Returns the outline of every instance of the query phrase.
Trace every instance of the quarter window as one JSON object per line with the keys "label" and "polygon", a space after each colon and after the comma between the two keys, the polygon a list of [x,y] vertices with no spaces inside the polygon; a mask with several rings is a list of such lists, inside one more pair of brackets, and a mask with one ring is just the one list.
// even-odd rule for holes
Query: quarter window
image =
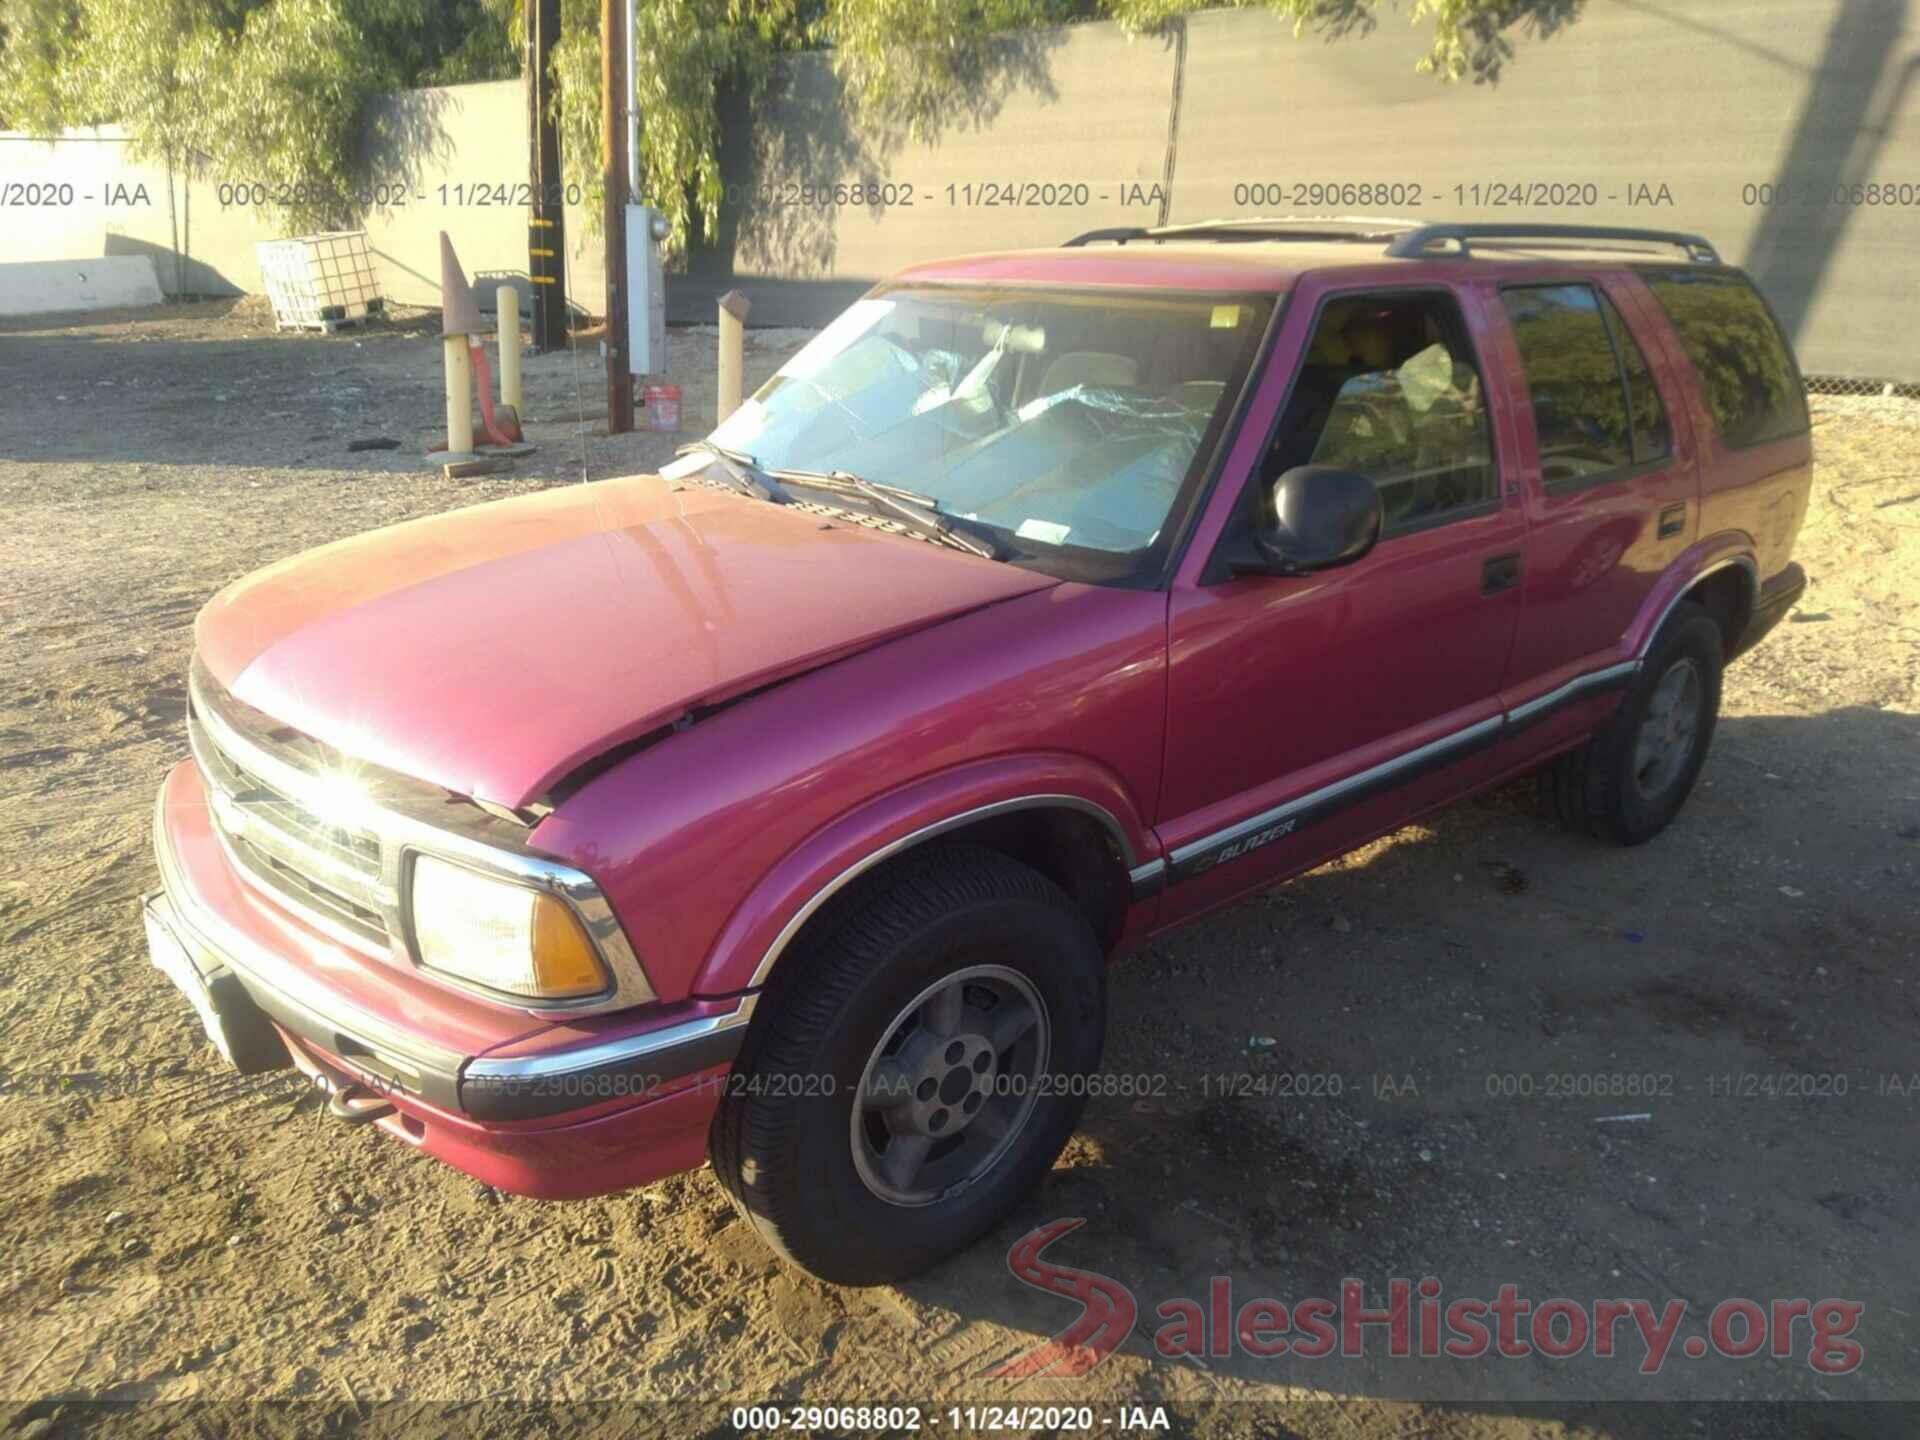
{"label": "quarter window", "polygon": [[1743,278],[1735,274],[1670,272],[1645,276],[1650,288],[1667,314],[1699,376],[1706,405],[1726,445],[1738,448],[1806,432],[1810,425],[1804,388],[1785,339],[1757,291]]}
{"label": "quarter window", "polygon": [[1312,463],[1368,474],[1380,491],[1386,532],[1418,528],[1472,512],[1496,499],[1495,474],[1483,385],[1457,305],[1450,296],[1427,293],[1390,293],[1336,298],[1321,311],[1262,472],[1269,483],[1287,469]]}

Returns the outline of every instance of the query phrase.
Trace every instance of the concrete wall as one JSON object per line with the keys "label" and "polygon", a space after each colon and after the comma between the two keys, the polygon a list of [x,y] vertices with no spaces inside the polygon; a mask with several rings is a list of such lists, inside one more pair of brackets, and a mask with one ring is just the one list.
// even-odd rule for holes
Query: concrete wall
{"label": "concrete wall", "polygon": [[[369,119],[363,154],[373,197],[400,201],[377,206],[364,217],[386,295],[401,302],[433,305],[439,301],[439,232],[449,231],[467,276],[526,275],[528,238],[526,192],[529,168],[527,99],[519,80],[407,92],[388,96]],[[566,206],[569,293],[597,313],[604,293],[604,267],[600,239],[588,236],[585,211],[572,202]],[[492,285],[476,285],[490,308]]]}
{"label": "concrete wall", "polygon": [[[1210,12],[1194,17],[1171,39],[1126,39],[1105,25],[1055,32],[1007,50],[1003,104],[956,115],[930,144],[850,124],[825,57],[796,57],[740,133],[751,138],[727,157],[735,195],[716,247],[693,257],[688,280],[669,292],[674,318],[704,317],[714,293],[736,283],[754,297],[756,321],[812,324],[866,284],[916,259],[971,249],[1053,244],[1082,229],[1157,220],[1125,182],[1167,180],[1166,211],[1175,221],[1250,215],[1368,213],[1439,219],[1609,223],[1700,231],[1755,274],[1789,326],[1810,371],[1920,381],[1920,296],[1909,257],[1920,222],[1920,36],[1910,0],[1590,0],[1575,23],[1547,39],[1515,32],[1515,54],[1494,82],[1443,86],[1412,71],[1425,32],[1386,23],[1368,37],[1299,36],[1264,12]],[[947,183],[999,179],[1089,181],[1091,204],[982,207],[948,203]],[[771,201],[802,180],[906,182],[914,191],[910,211]],[[1825,204],[1836,185],[1900,184],[1893,204]],[[1801,186],[1809,203],[1760,206],[1756,186]],[[1311,188],[1371,184],[1372,193]]]}
{"label": "concrete wall", "polygon": [[[737,284],[753,298],[755,324],[819,324],[876,279],[912,261],[960,251],[1052,244],[1089,227],[1267,213],[1387,213],[1436,218],[1611,222],[1700,230],[1758,276],[1815,372],[1920,381],[1920,294],[1907,259],[1920,212],[1919,0],[1589,0],[1576,21],[1549,39],[1514,31],[1515,55],[1495,83],[1443,86],[1412,71],[1426,32],[1387,19],[1371,36],[1301,36],[1263,12],[1208,12],[1168,36],[1130,39],[1106,24],[1035,33],[1006,42],[925,139],[857,123],[824,55],[785,60],[754,110],[732,104],[723,159],[729,194],[718,236],[669,281],[670,319],[711,321],[716,295]],[[517,185],[527,175],[524,90],[510,82],[392,96],[370,124],[366,147],[375,184],[397,184],[408,199],[366,217],[389,295],[432,302],[438,230],[448,228],[470,273],[524,269],[524,210],[466,203],[440,185]],[[255,288],[252,241],[271,236],[252,210],[220,207],[214,178],[175,186],[188,259],[172,279],[165,177],[125,168],[111,134],[44,146],[0,136],[0,176],[71,182],[94,198],[9,225],[0,260],[158,251],[160,276],[169,289]],[[597,310],[602,272],[571,215],[572,295]],[[1828,204],[1833,188],[1889,183],[1895,204]],[[145,208],[103,203],[106,184],[139,176],[150,186]],[[1802,203],[1763,206],[1750,186],[1802,186]],[[1388,186],[1365,195],[1295,195],[1294,185]],[[1550,187],[1542,205],[1490,189]]]}
{"label": "concrete wall", "polygon": [[[1696,230],[1757,276],[1814,371],[1920,379],[1920,297],[1910,259],[1920,228],[1920,92],[1913,84],[1920,39],[1908,0],[1592,0],[1571,27],[1545,43],[1522,41],[1497,85],[1431,86],[1405,74],[1408,47],[1383,32],[1366,41],[1316,45],[1254,15],[1208,14],[1191,21],[1176,165],[1175,212],[1184,218],[1257,211],[1234,205],[1233,183],[1250,175],[1279,179],[1415,181],[1423,192],[1420,206],[1368,206],[1371,211],[1455,219],[1570,221]],[[1906,206],[1752,205],[1747,188],[1788,181],[1816,192],[1857,181],[1905,183]],[[1474,206],[1473,186],[1537,181],[1591,185],[1592,205],[1541,208]],[[1667,188],[1672,203],[1632,203]]]}
{"label": "concrete wall", "polygon": [[93,259],[0,263],[0,317],[150,306],[161,302],[163,297],[151,257],[144,255],[121,255]]}
{"label": "concrete wall", "polygon": [[[203,174],[171,177],[160,166],[130,162],[125,138],[115,126],[80,132],[51,143],[0,132],[0,183],[15,188],[0,224],[0,262],[150,253],[166,292],[214,295],[262,290],[254,245],[286,234],[250,197],[252,176]],[[363,144],[369,198],[383,200],[363,216],[385,295],[399,303],[438,304],[439,234],[447,229],[470,279],[492,271],[525,275],[528,230],[523,188],[529,175],[525,91],[519,81],[397,93],[384,99],[370,116]],[[605,287],[598,241],[588,239],[582,209],[568,206],[569,290],[594,309]]]}

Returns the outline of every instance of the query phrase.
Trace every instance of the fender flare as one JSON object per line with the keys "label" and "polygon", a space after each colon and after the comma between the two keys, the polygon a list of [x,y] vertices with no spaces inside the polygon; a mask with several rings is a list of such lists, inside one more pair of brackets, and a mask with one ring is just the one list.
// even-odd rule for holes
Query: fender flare
{"label": "fender flare", "polygon": [[1701,540],[1684,552],[1667,570],[1648,595],[1626,637],[1626,650],[1637,661],[1644,661],[1660,631],[1675,607],[1706,577],[1734,566],[1745,573],[1750,606],[1757,598],[1761,581],[1752,538],[1742,532],[1726,531]]}
{"label": "fender flare", "polygon": [[1159,864],[1159,842],[1143,821],[1127,787],[1102,765],[1078,755],[1053,753],[1010,756],[975,762],[927,776],[870,799],[813,832],[778,861],[737,906],[707,952],[695,976],[691,993],[708,996],[758,990],[800,930],[832,897],[862,875],[895,856],[982,819],[1027,809],[1064,808],[1078,811],[1100,824],[1112,841],[1121,864],[1132,876]]}

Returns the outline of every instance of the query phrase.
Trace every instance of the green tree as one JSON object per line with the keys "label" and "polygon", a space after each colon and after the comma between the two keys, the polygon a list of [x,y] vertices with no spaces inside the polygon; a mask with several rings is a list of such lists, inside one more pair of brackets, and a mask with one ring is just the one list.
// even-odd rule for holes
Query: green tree
{"label": "green tree", "polygon": [[510,77],[518,73],[518,54],[510,35],[510,6],[500,0],[85,0],[0,0],[0,80],[4,85],[7,125],[51,137],[67,126],[112,123],[126,129],[131,158],[177,169],[191,166],[286,197],[282,218],[291,229],[317,228],[351,221],[362,123],[370,100],[383,90],[415,85]]}
{"label": "green tree", "polygon": [[1431,43],[1415,68],[1452,83],[1472,74],[1482,80],[1494,79],[1514,52],[1507,33],[1517,28],[1548,36],[1576,19],[1586,0],[1383,0],[1296,0],[1108,0],[1107,15],[1132,31],[1158,31],[1185,14],[1211,8],[1266,9],[1293,25],[1296,35],[1312,28],[1333,36],[1364,34],[1376,28],[1383,12],[1404,15],[1411,26],[1431,25]]}
{"label": "green tree", "polygon": [[[0,0],[0,123],[46,135],[72,124],[119,122],[142,158],[204,163],[228,179],[264,182],[287,197],[285,223],[300,229],[349,222],[362,127],[369,103],[383,89],[509,77],[518,74],[523,0]],[[950,122],[982,118],[1010,73],[999,63],[1010,40],[1040,27],[1111,18],[1137,33],[1162,29],[1203,6],[1203,0],[639,0],[633,82],[639,114],[642,191],[670,220],[676,247],[715,227],[721,205],[720,105],[728,90],[754,94],[777,54],[815,46],[831,46],[837,74],[862,113],[925,141]],[[1391,12],[1432,31],[1418,67],[1445,80],[1494,76],[1511,53],[1507,32],[1520,25],[1549,32],[1574,17],[1585,0],[1228,0],[1328,34],[1365,33]],[[554,53],[556,107],[570,172],[587,193],[594,224],[599,210],[601,69],[598,0],[563,0],[563,36]]]}
{"label": "green tree", "polygon": [[997,49],[1016,32],[1106,17],[1112,8],[1091,0],[831,0],[813,32],[832,46],[836,73],[869,119],[903,126],[916,140],[932,139],[954,112],[955,99],[990,83]]}
{"label": "green tree", "polygon": [[[717,221],[723,189],[719,163],[721,98],[732,87],[752,95],[778,52],[803,48],[809,33],[797,0],[642,0],[636,7],[633,86],[638,110],[641,192],[672,226],[671,247],[681,249],[696,232],[710,233]],[[581,184],[591,225],[598,225],[602,199],[602,66],[598,0],[562,0],[562,36],[552,60],[566,171]]]}
{"label": "green tree", "polygon": [[67,123],[87,123],[76,113],[71,72],[79,8],[75,0],[0,0],[0,126],[36,134],[55,134]]}

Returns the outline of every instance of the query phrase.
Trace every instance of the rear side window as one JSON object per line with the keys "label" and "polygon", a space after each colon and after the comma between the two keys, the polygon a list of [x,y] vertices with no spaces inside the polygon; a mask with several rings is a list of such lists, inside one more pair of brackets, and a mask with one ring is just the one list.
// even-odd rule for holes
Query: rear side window
{"label": "rear side window", "polygon": [[1533,410],[1544,480],[1548,485],[1576,483],[1634,463],[1634,439],[1627,387],[1598,294],[1589,285],[1569,284],[1503,289],[1501,297],[1519,349]]}
{"label": "rear side window", "polygon": [[1736,275],[1663,272],[1644,277],[1673,325],[1700,378],[1705,403],[1726,445],[1740,449],[1809,430],[1805,390],[1785,339],[1760,296],[1745,279]]}

